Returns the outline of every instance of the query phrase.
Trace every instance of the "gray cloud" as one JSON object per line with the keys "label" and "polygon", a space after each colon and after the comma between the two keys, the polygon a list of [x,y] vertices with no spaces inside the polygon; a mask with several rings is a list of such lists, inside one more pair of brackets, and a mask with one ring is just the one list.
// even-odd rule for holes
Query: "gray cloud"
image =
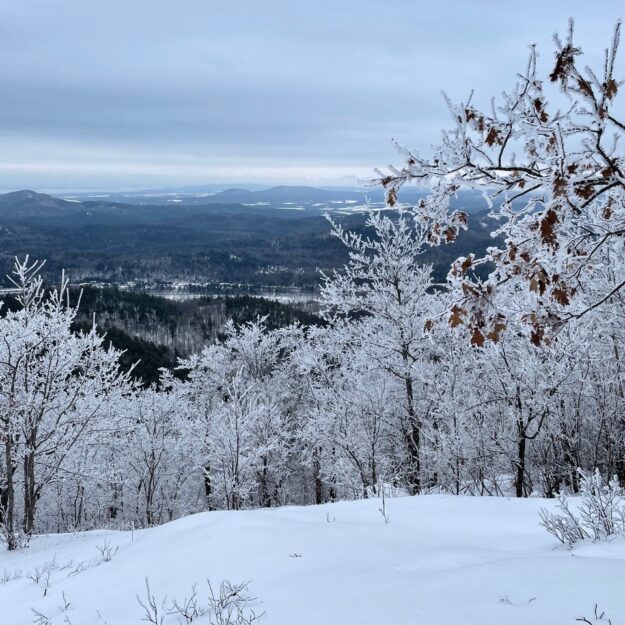
{"label": "gray cloud", "polygon": [[463,99],[474,86],[481,102],[510,85],[525,62],[528,43],[537,43],[543,52],[542,63],[551,63],[551,33],[564,30],[569,14],[576,18],[580,42],[597,59],[608,40],[622,2],[607,0],[594,7],[583,1],[561,2],[528,1],[523,3],[395,0],[242,1],[233,3],[204,0],[30,0],[0,7],[0,142],[0,183],[1,187],[159,184],[244,178],[274,182],[328,182],[362,174],[395,158],[389,139],[394,138],[425,151],[447,121],[439,90],[444,89],[455,99]]}

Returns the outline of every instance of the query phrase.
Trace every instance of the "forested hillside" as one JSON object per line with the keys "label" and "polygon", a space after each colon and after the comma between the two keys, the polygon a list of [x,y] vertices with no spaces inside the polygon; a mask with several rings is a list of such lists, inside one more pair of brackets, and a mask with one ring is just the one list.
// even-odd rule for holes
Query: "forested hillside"
{"label": "forested hillside", "polygon": [[[57,280],[61,269],[65,269],[73,281],[95,280],[117,284],[131,281],[150,284],[177,281],[191,281],[216,285],[223,283],[256,286],[291,286],[309,289],[319,287],[319,270],[329,271],[341,267],[347,259],[345,250],[330,233],[325,211],[349,228],[361,232],[366,218],[362,205],[309,202],[306,208],[291,205],[279,206],[210,203],[198,204],[194,198],[181,197],[179,204],[126,204],[102,200],[68,201],[41,194],[26,191],[0,196],[0,269],[2,275],[10,272],[15,256],[28,253],[34,258],[47,259],[43,275],[50,280]],[[424,252],[424,262],[434,263],[436,280],[444,280],[450,262],[459,255],[474,250],[482,251],[493,242],[490,233],[494,226],[482,201],[471,194],[458,199],[456,204],[470,212],[469,229],[453,244]],[[314,199],[316,189],[298,190]]]}
{"label": "forested hillside", "polygon": [[[205,345],[224,338],[227,320],[239,326],[263,319],[268,329],[279,329],[293,324],[318,325],[325,323],[319,316],[292,305],[250,296],[215,298],[202,297],[180,301],[174,301],[149,295],[124,291],[113,288],[98,288],[87,286],[68,288],[70,301],[79,303],[76,317],[72,325],[74,330],[89,331],[95,319],[98,334],[107,337],[105,342],[124,352],[120,360],[123,371],[134,367],[132,375],[147,385],[158,382],[161,368],[175,370],[178,359],[198,351]],[[13,295],[4,295],[0,316],[20,306]]]}

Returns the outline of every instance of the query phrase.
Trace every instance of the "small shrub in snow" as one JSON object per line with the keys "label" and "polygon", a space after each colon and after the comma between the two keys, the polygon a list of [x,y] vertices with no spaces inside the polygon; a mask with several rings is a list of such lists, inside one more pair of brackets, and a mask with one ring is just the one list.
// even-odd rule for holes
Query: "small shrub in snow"
{"label": "small shrub in snow", "polygon": [[0,575],[0,585],[3,585],[11,581],[14,581],[22,578],[23,576],[22,570],[16,568],[12,573],[5,569]]}
{"label": "small shrub in snow", "polygon": [[256,614],[252,607],[258,600],[247,592],[249,583],[232,584],[228,580],[221,582],[217,594],[208,581],[209,592],[208,603],[210,618],[209,625],[251,625],[257,622],[263,617],[264,613]]}
{"label": "small shrub in snow", "polygon": [[67,598],[64,591],[62,593],[62,601],[63,601],[62,605],[57,606],[61,612],[66,613],[70,610],[71,604],[71,603]]}
{"label": "small shrub in snow", "polygon": [[385,491],[383,487],[381,490],[381,498],[382,504],[379,510],[384,520],[385,524],[389,524],[390,522],[390,517],[387,511],[386,506],[386,500]]}
{"label": "small shrub in snow", "polygon": [[594,616],[590,618],[586,617],[583,617],[576,619],[579,622],[584,623],[588,625],[596,625],[600,623],[602,625],[612,625],[612,621],[607,617],[604,611],[600,611],[597,604],[595,604],[594,609]]}
{"label": "small shrub in snow", "polygon": [[613,478],[606,485],[599,471],[595,470],[592,474],[586,475],[581,472],[581,504],[575,509],[571,509],[567,495],[562,493],[558,497],[560,513],[555,515],[544,509],[540,513],[542,525],[562,543],[571,545],[580,540],[591,538],[595,540],[601,540],[611,535],[625,531],[625,492],[619,485],[617,479]]}
{"label": "small shrub in snow", "polygon": [[45,564],[41,567],[36,567],[30,572],[28,576],[34,583],[38,585],[44,576],[50,569]]}
{"label": "small shrub in snow", "polygon": [[74,625],[66,613],[68,608],[69,608],[69,604],[67,604],[67,609],[60,608],[64,615],[62,622],[56,620],[54,621],[44,613],[38,611],[31,607],[31,611],[33,615],[33,621],[34,625],[54,625],[57,623],[62,623],[62,625]]}
{"label": "small shrub in snow", "polygon": [[33,608],[31,608],[33,615],[33,623],[36,625],[52,625],[52,623],[48,616],[38,611]]}
{"label": "small shrub in snow", "polygon": [[46,596],[49,588],[50,588],[50,581],[51,573],[59,569],[59,566],[56,560],[56,556],[50,561],[45,563],[40,567],[35,567],[35,569],[29,573],[28,578],[43,589],[43,596]]}
{"label": "small shrub in snow", "polygon": [[205,615],[208,611],[208,607],[200,604],[198,599],[197,590],[197,586],[195,583],[192,587],[192,592],[190,596],[185,598],[181,601],[173,600],[167,614],[177,614],[185,625],[193,623],[196,619]]}
{"label": "small shrub in snow", "polygon": [[204,603],[198,598],[197,585],[193,585],[191,595],[180,601],[175,599],[169,604],[166,596],[160,601],[154,596],[146,577],[146,595],[143,599],[137,595],[137,600],[144,611],[143,621],[153,625],[166,625],[168,616],[178,617],[176,622],[182,625],[189,625],[199,620],[207,625],[252,625],[257,622],[263,617],[264,613],[257,614],[252,606],[257,603],[257,599],[248,593],[248,583],[233,584],[225,579],[216,591],[208,580],[208,595]]}
{"label": "small shrub in snow", "polygon": [[144,616],[142,620],[153,625],[163,625],[166,614],[165,607],[166,597],[160,602],[160,606],[150,588],[149,581],[147,577],[145,578],[146,594],[145,600],[137,595],[137,600],[138,602],[144,610]]}
{"label": "small shrub in snow", "polygon": [[118,552],[118,546],[112,547],[105,538],[103,545],[97,545],[96,548],[100,555],[100,562],[107,562],[111,561],[113,556]]}

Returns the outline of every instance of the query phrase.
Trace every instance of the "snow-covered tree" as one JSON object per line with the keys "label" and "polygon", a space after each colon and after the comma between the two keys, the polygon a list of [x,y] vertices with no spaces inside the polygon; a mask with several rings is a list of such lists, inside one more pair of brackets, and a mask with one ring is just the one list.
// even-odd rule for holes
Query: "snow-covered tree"
{"label": "snow-covered tree", "polygon": [[236,509],[253,504],[267,506],[282,502],[293,436],[292,415],[289,404],[289,382],[280,376],[288,344],[288,332],[276,331],[268,332],[261,320],[238,328],[229,323],[225,342],[205,348],[202,353],[181,362],[181,367],[189,370],[188,396],[191,407],[191,421],[192,435],[201,445],[201,461],[198,465],[204,470],[206,494],[210,504]]}
{"label": "snow-covered tree", "polygon": [[192,452],[186,432],[186,425],[189,420],[189,410],[178,385],[174,385],[171,375],[165,375],[160,390],[151,387],[136,394],[125,408],[125,418],[128,424],[129,437],[122,449],[122,461],[125,465],[127,474],[125,488],[133,493],[132,501],[126,496],[135,510],[142,511],[142,524],[149,526],[162,523],[196,510],[200,471],[192,463]]}
{"label": "snow-covered tree", "polygon": [[352,318],[351,323],[340,326],[363,351],[366,358],[375,363],[381,375],[379,384],[389,383],[395,386],[394,393],[400,409],[401,426],[406,452],[403,471],[406,485],[412,492],[418,492],[422,486],[421,463],[422,439],[430,408],[428,399],[421,394],[419,386],[422,373],[435,359],[435,349],[425,333],[428,328],[428,320],[440,307],[440,297],[432,292],[431,267],[423,264],[422,257],[427,231],[414,221],[412,213],[393,213],[371,212],[365,225],[370,229],[370,236],[366,237],[358,233],[345,231],[339,224],[333,224],[333,234],[341,240],[349,250],[349,261],[344,270],[324,277],[322,296],[330,321],[333,315]]}
{"label": "snow-covered tree", "polygon": [[[460,190],[482,190],[500,224],[495,234],[503,239],[503,244],[489,249],[482,259],[473,255],[457,259],[448,275],[457,295],[448,317],[452,325],[466,327],[475,344],[497,339],[511,316],[529,326],[532,343],[539,344],[568,321],[580,318],[611,301],[625,287],[623,257],[625,230],[625,157],[619,136],[625,129],[617,99],[622,84],[614,74],[620,35],[619,22],[600,72],[584,66],[581,49],[574,43],[572,21],[565,42],[556,37],[555,61],[546,77],[541,75],[536,49],[532,47],[527,67],[512,90],[501,97],[487,113],[474,104],[472,97],[460,104],[448,103],[454,124],[429,158],[404,149],[405,166],[380,175],[380,182],[388,189],[388,201],[393,204],[402,185],[415,180],[428,188],[431,194],[417,206],[417,220],[427,227],[431,244],[454,240],[459,229],[466,226],[467,216],[457,211],[449,214],[450,201]],[[511,304],[511,286],[521,286],[528,294],[521,309]],[[612,270],[615,278],[590,294],[589,288],[603,271]],[[495,266],[486,280],[476,280],[471,269],[490,262]]]}
{"label": "snow-covered tree", "polygon": [[307,406],[303,411],[306,415],[298,435],[305,463],[313,470],[317,503],[324,501],[324,483],[331,499],[367,497],[377,493],[381,480],[390,481],[399,476],[401,462],[404,458],[404,446],[396,390],[375,362],[370,359],[359,343],[352,342],[350,333],[345,331],[346,321],[329,328],[312,332],[295,356],[297,363],[297,374],[303,379]]}
{"label": "snow-covered tree", "polygon": [[[18,310],[8,312],[0,321],[0,439],[4,450],[3,475],[0,502],[0,519],[9,548],[14,549],[18,542],[16,511],[21,507],[23,532],[27,537],[34,531],[37,505],[48,485],[61,478],[69,455],[83,437],[98,426],[98,417],[105,413],[112,398],[126,391],[129,385],[128,375],[120,373],[118,362],[119,351],[104,347],[104,341],[94,329],[86,333],[74,333],[70,326],[78,310],[67,302],[67,280],[63,278],[59,287],[49,292],[44,287],[39,272],[42,263],[30,262],[27,256],[23,261],[16,261],[13,281],[17,289]],[[22,503],[19,507],[16,498],[21,491]]]}

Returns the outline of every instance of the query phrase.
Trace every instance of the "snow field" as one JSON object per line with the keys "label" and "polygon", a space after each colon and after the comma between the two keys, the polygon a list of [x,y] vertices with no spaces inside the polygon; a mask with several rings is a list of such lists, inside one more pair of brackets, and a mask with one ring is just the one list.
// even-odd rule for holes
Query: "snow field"
{"label": "snow field", "polygon": [[[625,610],[625,541],[620,538],[604,544],[584,543],[571,550],[558,545],[539,524],[538,510],[554,502],[537,499],[478,498],[443,496],[420,496],[387,500],[388,525],[379,511],[379,499],[304,507],[288,507],[249,511],[201,513],[149,530],[118,532],[101,531],[35,537],[27,549],[17,552],[0,551],[0,625],[26,625],[37,621],[33,609],[48,617],[50,624],[91,625],[139,625],[144,615],[135,595],[144,597],[146,576],[155,598],[184,599],[195,582],[201,598],[209,578],[215,587],[225,578],[233,582],[250,581],[250,592],[259,599],[257,610],[267,612],[261,623],[269,625],[482,625],[573,624],[578,617],[591,616],[596,602],[617,625]],[[104,544],[111,560],[102,562]],[[165,625],[178,623],[177,617],[169,616]]]}

